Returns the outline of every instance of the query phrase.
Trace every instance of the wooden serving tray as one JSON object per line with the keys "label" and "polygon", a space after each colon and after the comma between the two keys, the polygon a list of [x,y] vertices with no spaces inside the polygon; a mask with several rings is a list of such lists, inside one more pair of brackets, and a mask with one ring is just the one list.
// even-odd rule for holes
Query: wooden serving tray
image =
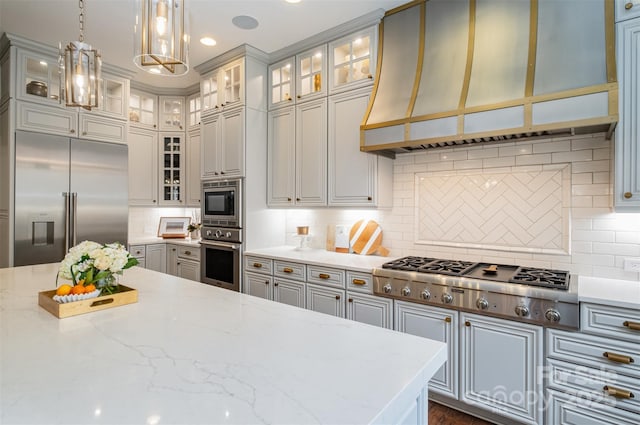
{"label": "wooden serving tray", "polygon": [[106,309],[133,303],[138,301],[138,290],[123,285],[119,285],[119,292],[108,295],[104,295],[89,299],[66,303],[59,303],[52,299],[57,290],[41,291],[38,295],[38,304],[43,308],[58,318],[63,318]]}

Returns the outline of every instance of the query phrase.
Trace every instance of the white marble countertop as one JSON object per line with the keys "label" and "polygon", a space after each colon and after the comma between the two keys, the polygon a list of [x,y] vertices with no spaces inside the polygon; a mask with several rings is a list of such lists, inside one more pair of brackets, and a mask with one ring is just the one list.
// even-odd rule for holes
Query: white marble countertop
{"label": "white marble countertop", "polygon": [[629,308],[640,309],[640,282],[613,279],[579,276],[579,301],[623,307]]}
{"label": "white marble countertop", "polygon": [[0,423],[21,424],[178,424],[213,423],[246,424],[305,423],[347,424],[388,422],[390,410],[407,407],[446,359],[446,344],[302,309],[135,267],[126,271],[121,282],[140,291],[137,303],[59,320],[37,305],[37,292],[54,287],[57,264],[0,269]]}
{"label": "white marble countertop", "polygon": [[323,265],[370,273],[373,268],[380,267],[382,264],[395,258],[396,257],[385,257],[373,255],[365,255],[341,253],[333,252],[320,249],[304,249],[300,250],[292,246],[281,246],[277,247],[251,250],[245,252],[245,255],[251,255],[264,256],[277,259],[301,262],[306,264]]}
{"label": "white marble countertop", "polygon": [[200,240],[192,239],[188,237],[183,239],[181,238],[171,238],[165,239],[160,237],[148,236],[139,236],[137,237],[131,237],[128,241],[128,245],[144,244],[167,243],[171,244],[191,246],[196,247],[200,247]]}

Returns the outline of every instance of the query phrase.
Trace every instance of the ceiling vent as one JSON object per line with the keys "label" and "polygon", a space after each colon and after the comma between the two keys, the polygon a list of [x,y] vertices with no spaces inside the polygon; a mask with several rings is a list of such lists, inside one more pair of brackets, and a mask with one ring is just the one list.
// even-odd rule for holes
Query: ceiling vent
{"label": "ceiling vent", "polygon": [[614,0],[533,0],[527,1],[497,0],[418,0],[388,11],[380,26],[379,62],[373,94],[361,127],[361,150],[389,155],[421,149],[482,142],[512,141],[524,138],[604,132],[610,137],[618,120],[618,88],[615,63]]}

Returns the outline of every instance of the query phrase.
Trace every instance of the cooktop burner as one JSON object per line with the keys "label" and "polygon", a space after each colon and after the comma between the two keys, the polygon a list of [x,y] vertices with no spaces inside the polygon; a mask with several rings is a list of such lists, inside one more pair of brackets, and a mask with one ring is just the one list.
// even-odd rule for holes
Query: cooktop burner
{"label": "cooktop burner", "polygon": [[392,261],[388,262],[382,265],[382,268],[397,270],[417,271],[421,267],[435,260],[434,258],[421,257],[413,256],[408,256]]}
{"label": "cooktop burner", "polygon": [[512,283],[516,283],[564,290],[568,289],[568,279],[569,273],[565,271],[554,270],[533,268],[520,267],[509,281]]}
{"label": "cooktop burner", "polygon": [[446,260],[442,260],[438,259],[430,262],[421,267],[416,271],[420,272],[431,273],[435,273],[451,275],[461,275],[476,263],[464,261]]}

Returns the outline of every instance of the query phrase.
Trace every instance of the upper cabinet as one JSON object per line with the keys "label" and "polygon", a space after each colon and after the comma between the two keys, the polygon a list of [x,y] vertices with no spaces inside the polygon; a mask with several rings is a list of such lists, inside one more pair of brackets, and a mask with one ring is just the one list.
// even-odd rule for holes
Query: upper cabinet
{"label": "upper cabinet", "polygon": [[295,93],[294,74],[295,76],[295,58],[289,58],[271,65],[269,68],[269,91],[268,95],[269,99],[269,109],[275,108],[292,104]]}
{"label": "upper cabinet", "polygon": [[132,89],[130,90],[129,103],[129,121],[131,126],[134,126],[153,130],[157,129],[158,101],[158,96],[141,91]]}
{"label": "upper cabinet", "polygon": [[60,89],[60,79],[58,63],[56,58],[21,49],[17,53],[18,66],[17,73],[18,77],[18,81],[16,89],[16,97],[21,100],[25,100],[39,103],[48,104],[53,106],[60,105],[59,97]]}
{"label": "upper cabinet", "polygon": [[640,17],[631,19],[616,24],[617,38],[617,53],[619,84],[619,110],[620,116],[616,131],[615,152],[615,186],[614,199],[616,211],[640,211],[640,140],[638,136],[640,131],[640,124],[637,119],[640,106],[640,88],[637,83],[640,72]]}
{"label": "upper cabinet", "polygon": [[201,122],[202,100],[200,93],[196,93],[192,95],[187,97],[187,130],[193,130],[199,128]]}
{"label": "upper cabinet", "polygon": [[214,112],[221,109],[243,104],[244,94],[244,62],[241,58],[223,66],[205,74],[201,80],[202,113]]}
{"label": "upper cabinet", "polygon": [[184,184],[185,140],[184,133],[177,132],[173,133],[160,134],[160,145],[161,149],[160,160],[161,185],[160,194],[160,205],[183,205],[185,197],[184,190]]}
{"label": "upper cabinet", "polygon": [[185,119],[185,102],[184,97],[178,96],[159,96],[159,131],[182,131],[185,127],[184,123]]}
{"label": "upper cabinet", "polygon": [[311,100],[322,96],[326,96],[326,51],[327,53],[326,45],[323,45],[296,55],[296,98],[298,101]]}
{"label": "upper cabinet", "polygon": [[376,66],[377,38],[376,36],[377,32],[375,27],[371,27],[362,31],[334,41],[329,44],[329,90],[330,94],[341,91],[366,86],[372,84]]}
{"label": "upper cabinet", "polygon": [[110,75],[103,71],[101,81],[101,91],[97,109],[93,109],[92,112],[97,112],[103,115],[107,115],[119,119],[127,120],[127,111],[129,88],[129,80],[125,78]]}

